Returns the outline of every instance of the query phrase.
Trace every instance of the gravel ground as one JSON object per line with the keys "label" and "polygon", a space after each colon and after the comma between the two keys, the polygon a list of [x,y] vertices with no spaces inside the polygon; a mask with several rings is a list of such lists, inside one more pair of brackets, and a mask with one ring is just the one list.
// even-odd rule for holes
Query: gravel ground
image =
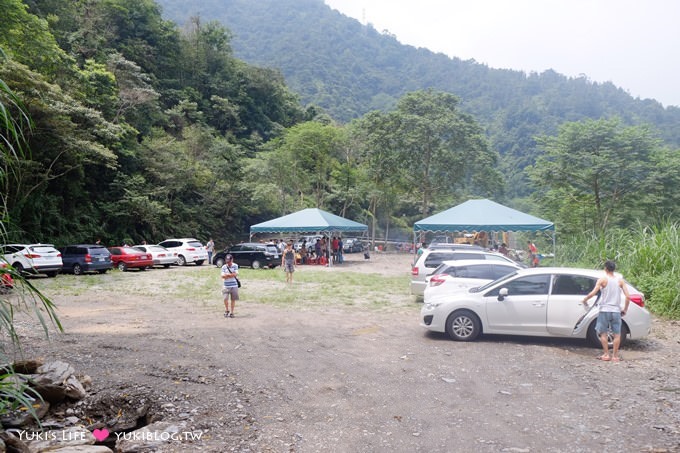
{"label": "gravel ground", "polygon": [[[198,272],[217,272],[214,267],[188,267],[139,272],[130,278],[144,279],[157,290],[141,295],[100,285],[81,293],[53,296],[66,332],[47,341],[32,329],[21,329],[27,356],[68,361],[79,371],[93,377],[92,396],[152,399],[156,418],[182,421],[191,431],[203,433],[200,441],[167,442],[156,451],[353,452],[399,451],[410,452],[549,452],[680,451],[680,323],[655,319],[651,338],[627,344],[621,364],[596,361],[597,351],[581,341],[486,336],[473,343],[459,343],[425,331],[418,325],[419,306],[407,292],[387,310],[338,303],[322,307],[280,308],[246,299],[239,303],[236,319],[225,319],[217,290],[215,301],[198,301],[172,293],[173,282]],[[367,262],[358,255],[350,255],[347,265],[327,270],[331,272],[355,271],[380,275],[409,275],[409,257],[405,255],[375,255]],[[60,276],[55,279],[33,280],[50,295],[50,287],[80,277]],[[282,283],[274,290],[286,291]]]}

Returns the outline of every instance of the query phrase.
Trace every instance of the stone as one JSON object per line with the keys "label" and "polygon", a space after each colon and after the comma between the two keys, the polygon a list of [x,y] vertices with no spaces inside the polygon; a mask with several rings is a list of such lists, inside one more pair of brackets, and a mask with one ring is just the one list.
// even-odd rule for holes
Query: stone
{"label": "stone", "polygon": [[45,401],[37,401],[33,404],[33,408],[35,415],[30,413],[26,408],[21,409],[10,412],[2,417],[0,420],[0,424],[6,428],[17,428],[29,426],[35,422],[36,418],[39,420],[45,416],[49,410],[50,404]]}
{"label": "stone", "polygon": [[50,450],[49,453],[112,453],[112,450],[105,446],[99,445],[80,445],[78,446],[66,447],[54,450]]}
{"label": "stone", "polygon": [[86,397],[87,393],[81,382],[77,379],[75,375],[71,375],[65,382],[65,396],[74,400],[80,400]]}
{"label": "stone", "polygon": [[55,361],[53,362],[49,362],[38,367],[36,375],[34,378],[35,383],[47,382],[56,384],[65,382],[75,371],[71,365],[67,363],[59,361]]}
{"label": "stone", "polygon": [[57,403],[66,398],[66,389],[65,382],[75,373],[73,367],[67,363],[59,361],[45,363],[37,369],[38,373],[30,376],[30,380],[37,392],[47,401],[53,403]]}

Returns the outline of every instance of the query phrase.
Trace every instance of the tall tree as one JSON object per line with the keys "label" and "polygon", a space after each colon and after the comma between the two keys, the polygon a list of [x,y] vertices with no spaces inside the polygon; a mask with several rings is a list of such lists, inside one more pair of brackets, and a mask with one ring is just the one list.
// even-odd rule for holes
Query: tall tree
{"label": "tall tree", "polygon": [[644,216],[643,205],[657,189],[653,185],[655,168],[652,159],[660,146],[660,142],[646,126],[624,126],[619,119],[601,119],[566,123],[561,126],[556,136],[540,136],[537,142],[545,149],[545,153],[528,172],[535,189],[534,197],[545,211],[550,210],[553,219],[561,224],[565,232],[587,229],[601,231],[610,226],[625,226]]}
{"label": "tall tree", "polygon": [[471,194],[480,195],[496,191],[504,184],[496,169],[497,154],[490,149],[481,128],[471,116],[460,111],[458,107],[458,98],[448,93],[427,90],[409,93],[399,100],[396,110],[387,114],[378,113],[372,114],[370,123],[382,123],[383,130],[375,129],[370,134],[381,143],[370,143],[371,147],[381,147],[380,153],[386,153],[399,162],[399,180],[392,183],[400,183],[404,193],[417,197],[421,215],[429,215],[435,207],[448,205],[452,200]]}
{"label": "tall tree", "polygon": [[[289,128],[274,150],[268,157],[269,167],[272,174],[276,175],[282,202],[280,213],[292,212],[291,207],[307,207],[311,206],[325,208],[334,183],[332,176],[333,171],[338,168],[342,149],[344,136],[336,126],[324,124],[314,121],[309,121]],[[305,201],[304,196],[310,197]]]}

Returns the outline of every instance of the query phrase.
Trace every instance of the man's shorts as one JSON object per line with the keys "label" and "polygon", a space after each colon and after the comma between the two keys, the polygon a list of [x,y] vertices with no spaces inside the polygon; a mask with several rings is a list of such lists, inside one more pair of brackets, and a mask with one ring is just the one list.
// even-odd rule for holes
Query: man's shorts
{"label": "man's shorts", "polygon": [[294,263],[286,261],[285,263],[284,261],[284,269],[286,273],[291,273],[295,271]]}
{"label": "man's shorts", "polygon": [[238,287],[234,286],[235,287],[225,287],[223,286],[222,290],[222,294],[226,297],[225,298],[229,295],[231,295],[232,300],[239,300]]}
{"label": "man's shorts", "polygon": [[599,312],[596,325],[596,332],[600,335],[609,331],[616,335],[620,334],[622,321],[621,320],[621,312]]}

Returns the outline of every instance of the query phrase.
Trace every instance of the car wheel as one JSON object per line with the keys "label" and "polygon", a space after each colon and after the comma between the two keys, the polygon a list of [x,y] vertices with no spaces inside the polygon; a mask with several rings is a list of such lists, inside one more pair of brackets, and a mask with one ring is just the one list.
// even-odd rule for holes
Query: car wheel
{"label": "car wheel", "polygon": [[117,266],[118,270],[122,272],[128,271],[127,270],[127,265],[123,262],[122,261],[117,264]]}
{"label": "car wheel", "polygon": [[[587,334],[587,338],[590,344],[594,347],[601,348],[602,346],[600,339],[595,329],[597,321],[596,318],[589,326]],[[619,349],[626,343],[629,332],[629,330],[626,324],[622,322],[620,340]],[[613,348],[613,336],[610,331],[608,334],[608,344],[609,348]]]}
{"label": "car wheel", "polygon": [[260,261],[256,260],[254,260],[251,265],[253,269],[260,269],[262,267]]}
{"label": "car wheel", "polygon": [[24,273],[24,269],[21,263],[14,263],[12,266],[15,270],[17,274],[17,275],[21,275]]}
{"label": "car wheel", "polygon": [[214,260],[214,265],[221,268],[224,264],[225,262],[224,258],[220,257]]}
{"label": "car wheel", "polygon": [[204,261],[205,260],[199,260],[194,263],[198,266],[199,266],[203,265]]}
{"label": "car wheel", "polygon": [[481,324],[477,316],[469,310],[459,310],[449,315],[446,324],[446,333],[453,339],[459,341],[472,341],[476,339],[481,332]]}
{"label": "car wheel", "polygon": [[76,275],[82,275],[83,271],[82,272],[82,267],[78,264],[74,264],[73,269],[73,274]]}
{"label": "car wheel", "polygon": [[178,265],[181,266],[186,266],[187,263],[185,257],[182,255],[178,255],[177,262]]}

